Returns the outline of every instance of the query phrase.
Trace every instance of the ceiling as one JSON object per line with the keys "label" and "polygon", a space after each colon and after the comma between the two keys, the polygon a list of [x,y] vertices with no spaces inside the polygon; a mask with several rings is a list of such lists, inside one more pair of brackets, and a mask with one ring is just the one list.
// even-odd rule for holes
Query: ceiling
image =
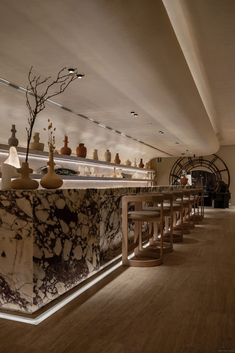
{"label": "ceiling", "polygon": [[[70,109],[70,113],[53,104],[48,104],[45,110],[37,118],[35,131],[40,131],[42,140],[47,139],[42,129],[47,126],[47,118],[51,119],[56,127],[56,143],[58,148],[62,146],[63,134],[68,134],[71,147],[74,149],[79,142],[85,142],[91,157],[93,149],[97,148],[101,155],[107,147],[113,152],[119,152],[121,159],[140,158],[148,159],[161,156],[206,155],[216,152],[221,144],[235,144],[234,94],[235,90],[235,40],[235,2],[231,0],[93,0],[40,0],[0,0],[0,78],[17,86],[26,87],[29,68],[33,65],[36,73],[42,76],[55,75],[61,67],[77,67],[80,72],[86,74],[84,79],[74,81],[64,93],[54,98],[54,101]],[[9,136],[11,124],[16,124],[18,137],[22,146],[26,144],[25,128],[27,124],[28,114],[23,93],[10,85],[0,84],[0,143],[6,143]],[[138,118],[132,118],[130,111],[138,112]],[[94,123],[86,118],[97,120],[101,126]],[[123,134],[105,128],[105,125]]]}

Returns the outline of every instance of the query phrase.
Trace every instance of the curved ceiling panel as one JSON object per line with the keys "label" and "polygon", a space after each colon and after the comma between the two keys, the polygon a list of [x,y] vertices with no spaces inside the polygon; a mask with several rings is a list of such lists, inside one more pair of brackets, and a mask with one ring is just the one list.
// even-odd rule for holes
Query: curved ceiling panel
{"label": "curved ceiling panel", "polygon": [[209,116],[212,124],[219,138],[222,145],[228,145],[235,144],[235,110],[234,106],[235,96],[235,44],[234,40],[235,32],[235,2],[232,0],[181,0],[175,1],[167,0],[163,0],[166,9],[191,72]]}
{"label": "curved ceiling panel", "polygon": [[[193,154],[201,155],[216,152],[218,148],[217,138],[180,47],[173,31],[164,7],[160,0],[132,0],[127,2],[100,0],[59,0],[55,3],[51,0],[42,2],[2,0],[0,6],[2,17],[0,24],[0,46],[1,63],[0,76],[5,79],[18,85],[25,87],[29,68],[32,64],[41,75],[55,74],[62,66],[78,67],[86,76],[84,80],[74,82],[63,95],[57,97],[56,101],[75,112],[90,118],[132,137],[137,140],[145,141],[146,145],[93,125],[75,114],[63,111],[56,107],[49,107],[42,113],[45,118],[50,114],[50,118],[56,117],[59,134],[68,133],[72,144],[76,145],[78,138],[74,136],[77,129],[79,137],[92,148],[104,149],[104,144],[126,154],[127,158],[141,156],[145,158],[168,155]],[[15,97],[20,94],[7,87],[3,88],[1,118],[5,125],[0,135],[2,141],[10,124],[20,120],[23,129],[26,112],[23,99]],[[138,112],[139,118],[134,120],[131,116],[130,111]],[[39,122],[38,129],[42,128],[43,117]],[[9,120],[4,120],[7,113]]]}

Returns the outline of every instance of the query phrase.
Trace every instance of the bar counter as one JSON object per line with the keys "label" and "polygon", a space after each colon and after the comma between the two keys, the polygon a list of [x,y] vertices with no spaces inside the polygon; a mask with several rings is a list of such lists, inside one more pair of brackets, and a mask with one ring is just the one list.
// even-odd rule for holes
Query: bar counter
{"label": "bar counter", "polygon": [[0,309],[19,311],[25,313],[33,313],[56,298],[68,291],[86,278],[100,269],[100,267],[121,253],[121,242],[122,238],[121,225],[121,197],[126,194],[150,191],[160,191],[173,188],[171,187],[132,187],[134,188],[88,189],[68,189],[24,191],[18,190],[0,191]]}

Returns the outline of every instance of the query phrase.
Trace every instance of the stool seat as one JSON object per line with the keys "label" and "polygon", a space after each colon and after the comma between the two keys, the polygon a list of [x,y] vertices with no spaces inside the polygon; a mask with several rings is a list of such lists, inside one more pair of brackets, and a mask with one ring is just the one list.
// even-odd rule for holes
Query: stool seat
{"label": "stool seat", "polygon": [[[125,195],[122,198],[122,229],[123,233],[122,244],[122,262],[124,266],[134,266],[139,267],[154,266],[158,266],[162,264],[163,254],[163,195],[159,193],[153,195],[148,193],[149,194]],[[156,223],[160,223],[160,229],[159,248],[149,248],[149,242],[145,248],[144,243],[150,236],[148,233],[147,239],[143,239],[142,230],[143,230],[142,223],[149,222],[150,224],[149,228],[151,228],[151,224]],[[160,210],[155,210],[143,209],[144,204],[159,205],[160,203]],[[128,222],[134,223],[134,237],[128,237],[129,229]],[[134,246],[134,257],[128,258],[129,250],[130,246]],[[129,206],[134,207],[134,210],[129,210]]]}
{"label": "stool seat", "polygon": [[132,211],[128,212],[128,219],[136,220],[140,221],[144,221],[153,220],[156,218],[160,218],[160,211],[150,210],[142,210],[138,211]]}

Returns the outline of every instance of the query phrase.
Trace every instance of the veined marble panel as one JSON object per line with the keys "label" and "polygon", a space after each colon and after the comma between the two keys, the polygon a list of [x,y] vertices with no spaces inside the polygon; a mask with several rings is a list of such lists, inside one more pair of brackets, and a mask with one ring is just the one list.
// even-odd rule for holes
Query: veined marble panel
{"label": "veined marble panel", "polygon": [[0,286],[1,290],[0,297],[0,307],[7,309],[18,310],[26,312],[32,312],[33,287],[33,265],[32,261],[33,253],[33,235],[32,210],[31,206],[32,202],[32,194],[20,191],[6,191],[0,193]]}
{"label": "veined marble panel", "polygon": [[34,267],[34,297],[33,302],[35,307],[39,308],[78,284],[81,280],[85,278],[92,272],[99,269],[100,263],[99,236],[99,214],[96,190],[89,189],[85,190],[67,190],[47,191],[40,191],[35,195],[34,214],[34,257],[33,261]]}
{"label": "veined marble panel", "polygon": [[[121,197],[126,194],[153,191],[161,191],[165,188],[153,187],[144,187],[140,188],[84,189],[70,189],[23,191],[0,191],[0,308],[22,311],[32,313],[75,286],[100,268],[100,264],[104,264],[117,255],[121,253],[122,233],[121,228]],[[130,236],[132,236],[132,230],[130,225]]]}

